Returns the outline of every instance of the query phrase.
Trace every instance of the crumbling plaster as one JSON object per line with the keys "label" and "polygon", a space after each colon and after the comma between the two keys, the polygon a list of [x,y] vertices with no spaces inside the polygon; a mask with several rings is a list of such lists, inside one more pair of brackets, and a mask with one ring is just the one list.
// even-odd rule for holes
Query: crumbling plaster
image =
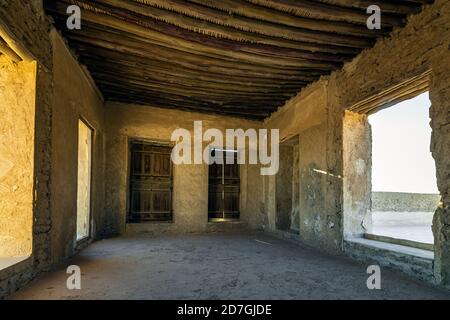
{"label": "crumbling plaster", "polygon": [[33,196],[34,144],[34,117],[36,81],[36,63],[22,62],[18,64],[13,63],[7,56],[0,55],[0,101],[2,101],[2,111],[0,117],[0,237],[0,258],[11,257],[23,257],[31,255],[32,247]]}
{"label": "crumbling plaster", "polygon": [[438,281],[446,284],[450,284],[450,81],[449,77],[450,73],[450,45],[441,47],[441,59],[433,64],[433,75],[430,90],[430,96],[432,104],[430,114],[432,119],[431,124],[433,131],[432,136],[431,151],[436,162],[437,178],[438,188],[441,194],[441,202],[435,214],[433,224],[433,231],[435,239],[435,274]]}
{"label": "crumbling plaster", "polygon": [[[15,68],[22,68],[26,65],[34,65],[33,93],[26,89],[16,90],[15,95],[1,100],[7,104],[2,107],[6,113],[21,110],[11,103],[30,100],[28,113],[34,117],[28,120],[26,131],[31,131],[30,135],[24,135],[28,140],[27,155],[30,159],[28,169],[33,171],[25,175],[32,180],[28,187],[32,197],[26,210],[31,210],[33,225],[22,230],[32,229],[32,246],[29,250],[31,255],[31,259],[0,272],[0,297],[23,286],[42,271],[48,270],[57,262],[70,257],[74,252],[74,212],[76,204],[76,179],[71,172],[78,170],[72,160],[76,159],[77,131],[74,127],[80,115],[96,129],[96,147],[93,153],[97,160],[93,182],[95,193],[94,206],[95,214],[93,236],[97,236],[97,230],[102,229],[103,197],[102,177],[104,148],[102,135],[103,105],[95,87],[71,55],[60,37],[51,27],[42,9],[42,2],[37,0],[19,1],[0,1],[0,33],[13,49],[17,49],[24,61],[19,63]],[[21,120],[14,125],[14,130],[22,129]],[[20,144],[22,135],[17,133],[16,140]],[[20,192],[27,191],[18,184]],[[17,153],[25,150],[17,146]],[[2,205],[2,213],[6,207]],[[2,72],[2,77],[8,74]]]}
{"label": "crumbling plaster", "polygon": [[293,146],[287,146],[281,145],[279,154],[280,160],[279,170],[276,176],[276,227],[277,229],[289,231],[291,228],[291,214],[293,201],[292,200],[292,191],[293,169]]}
{"label": "crumbling plaster", "polygon": [[[319,223],[326,232],[318,233],[306,242],[312,245],[323,242],[323,248],[331,252],[342,252],[342,242],[344,235],[344,188],[343,177],[345,180],[344,159],[349,156],[344,154],[344,138],[345,110],[357,103],[428,70],[432,70],[430,89],[432,104],[431,113],[433,133],[431,147],[436,163],[439,189],[442,196],[442,204],[436,212],[434,226],[436,255],[435,264],[435,276],[439,283],[450,284],[450,267],[449,180],[449,111],[450,105],[449,93],[450,17],[450,2],[443,0],[436,0],[434,4],[425,6],[423,12],[410,17],[405,27],[394,30],[390,36],[378,41],[374,47],[366,50],[352,61],[346,64],[342,70],[334,72],[329,77],[324,77],[306,88],[264,122],[267,127],[282,127],[282,138],[302,132],[319,123],[324,123],[322,133],[326,135],[326,146],[321,150],[327,159],[324,164],[327,175],[322,196],[324,200],[323,211],[316,213],[316,219],[324,215],[328,217],[333,225],[333,230],[328,230],[326,223],[330,221],[323,220]],[[270,201],[273,196],[266,192],[271,188],[266,188],[265,200]],[[315,142],[320,142],[321,135],[310,137]],[[363,173],[358,180],[367,184]],[[361,159],[367,158],[367,148],[365,154],[361,150]],[[270,218],[273,214],[266,210],[266,216]],[[300,147],[307,142],[300,139]],[[300,222],[304,213],[300,212]],[[306,201],[300,197],[300,202]],[[370,167],[366,162],[366,169]]]}
{"label": "crumbling plaster", "polygon": [[371,231],[372,220],[371,209],[371,200],[372,190],[371,182],[372,160],[372,143],[371,128],[366,114],[361,114],[349,111],[346,111],[344,116],[343,135],[343,228],[344,238],[361,237],[367,232]]}
{"label": "crumbling plaster", "polygon": [[51,127],[53,83],[52,78],[52,50],[49,35],[50,25],[43,13],[41,0],[18,0],[16,1],[0,1],[0,34],[14,47],[18,47],[25,61],[35,60],[37,65],[35,85],[34,126],[33,181],[33,203],[32,207],[33,217],[32,251],[30,261],[20,265],[9,271],[0,273],[0,297],[24,285],[38,273],[49,268],[51,264],[50,242],[51,220],[50,206],[51,152]]}
{"label": "crumbling plaster", "polygon": [[[299,185],[297,189],[299,201],[298,218],[299,239],[308,244],[332,252],[339,251],[341,246],[340,223],[339,207],[335,209],[335,194],[327,195],[335,190],[329,190],[329,184],[340,178],[329,170],[327,159],[329,150],[327,144],[330,130],[334,128],[328,125],[327,118],[329,114],[328,105],[328,82],[326,78],[309,86],[290,101],[276,113],[265,121],[264,126],[268,128],[280,128],[280,141],[286,141],[298,135]],[[264,178],[265,190],[265,220],[264,229],[273,232],[277,231],[275,222],[276,214],[276,179]]]}

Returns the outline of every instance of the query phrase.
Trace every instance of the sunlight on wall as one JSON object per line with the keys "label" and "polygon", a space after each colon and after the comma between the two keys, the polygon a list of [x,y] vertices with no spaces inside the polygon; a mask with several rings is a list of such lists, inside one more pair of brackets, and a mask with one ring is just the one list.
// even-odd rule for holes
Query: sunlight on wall
{"label": "sunlight on wall", "polygon": [[34,182],[33,178],[34,170],[34,139],[36,76],[37,64],[33,62],[26,62],[14,63],[4,55],[0,55],[0,101],[1,105],[0,120],[0,258],[17,257],[28,257],[32,252],[33,193]]}
{"label": "sunlight on wall", "polygon": [[78,163],[77,197],[77,240],[80,240],[89,236],[90,210],[91,176],[92,144],[93,132],[83,121],[79,120]]}
{"label": "sunlight on wall", "polygon": [[405,192],[414,193],[439,193],[437,187],[435,163],[430,151],[431,132],[429,110],[431,104],[428,92],[408,100],[369,116],[369,121],[372,127],[373,152],[372,187],[373,191]]}

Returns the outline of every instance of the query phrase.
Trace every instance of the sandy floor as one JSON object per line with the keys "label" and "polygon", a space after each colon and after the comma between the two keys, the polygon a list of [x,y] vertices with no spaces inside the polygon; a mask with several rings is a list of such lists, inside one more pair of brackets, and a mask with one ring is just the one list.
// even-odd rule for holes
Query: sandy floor
{"label": "sandy floor", "polygon": [[443,299],[450,299],[450,292],[442,291],[399,274],[382,269],[382,290],[368,290],[366,284],[366,265],[359,264],[345,258],[334,257],[259,233],[249,234],[240,233],[230,234],[212,234],[152,237],[144,236],[122,237],[98,242],[92,245],[69,263],[81,266],[82,276],[82,290],[69,291],[66,287],[66,266],[36,280],[23,290],[10,298],[19,299]]}

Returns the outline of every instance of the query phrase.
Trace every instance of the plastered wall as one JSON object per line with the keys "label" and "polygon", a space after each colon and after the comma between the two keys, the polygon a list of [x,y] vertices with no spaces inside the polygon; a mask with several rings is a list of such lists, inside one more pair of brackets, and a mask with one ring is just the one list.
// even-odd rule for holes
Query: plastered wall
{"label": "plastered wall", "polygon": [[91,165],[92,165],[91,182],[91,232],[92,238],[96,238],[101,231],[105,217],[103,215],[104,191],[104,106],[101,97],[96,90],[87,73],[83,71],[66,46],[60,35],[53,29],[51,36],[53,47],[53,75],[54,83],[53,90],[52,145],[52,175],[51,186],[52,202],[51,206],[52,220],[52,257],[55,262],[68,258],[73,254],[76,246],[77,188],[78,160],[78,131],[79,119],[81,119],[92,128],[94,132]]}
{"label": "plastered wall", "polygon": [[[280,141],[286,141],[293,138],[298,139],[298,155],[296,161],[298,165],[298,177],[292,177],[298,184],[293,190],[293,197],[298,198],[298,219],[291,219],[298,222],[299,239],[310,245],[334,252],[338,251],[341,245],[342,238],[340,234],[340,221],[339,208],[335,208],[335,199],[334,194],[329,195],[329,184],[341,180],[340,176],[329,170],[328,161],[328,139],[330,132],[327,118],[329,114],[328,105],[328,79],[323,79],[308,87],[291,100],[282,108],[265,121],[264,126],[268,128],[280,128]],[[278,205],[275,194],[281,190],[277,190],[276,179],[268,177],[264,181],[264,229],[271,231],[277,231],[275,220]]]}
{"label": "plastered wall", "polygon": [[[442,196],[442,206],[436,211],[434,232],[435,236],[435,277],[439,283],[450,284],[450,251],[448,238],[449,226],[448,222],[449,210],[449,159],[448,154],[449,146],[449,115],[450,105],[448,97],[448,90],[450,83],[449,75],[450,35],[450,2],[443,0],[436,0],[434,4],[426,7],[420,14],[410,17],[405,28],[394,31],[391,37],[379,41],[373,49],[367,50],[360,55],[352,62],[346,65],[342,71],[334,73],[330,78],[330,109],[334,110],[349,107],[358,101],[408,79],[419,72],[431,69],[430,97],[432,102],[431,113],[433,134],[431,144],[431,149],[436,162],[438,186]],[[337,140],[337,145],[342,143]],[[341,166],[336,161],[337,167]]]}
{"label": "plastered wall", "polygon": [[[366,50],[342,69],[322,78],[302,91],[275,114],[265,121],[266,127],[281,127],[282,138],[300,134],[299,146],[300,170],[303,174],[300,179],[300,190],[305,193],[300,195],[300,226],[305,225],[301,218],[316,221],[301,231],[299,237],[309,244],[336,253],[342,252],[342,243],[346,229],[354,235],[362,232],[363,219],[367,225],[366,212],[370,204],[367,195],[370,190],[368,183],[370,179],[370,146],[367,141],[370,135],[370,129],[364,115],[345,116],[345,111],[357,103],[426,71],[431,69],[430,95],[432,102],[431,113],[433,133],[431,148],[436,162],[438,183],[443,202],[437,209],[433,228],[435,236],[435,276],[438,282],[450,284],[450,260],[449,167],[450,136],[449,132],[450,108],[449,89],[450,49],[450,1],[436,0],[433,5],[426,6],[422,12],[409,18],[405,28],[394,30],[391,36],[377,42],[374,48]],[[273,183],[270,179],[265,179],[265,208],[263,221],[267,222],[268,230],[273,229],[274,206]],[[317,166],[325,172],[322,178],[317,179],[310,169]],[[308,208],[309,198],[313,193],[321,203]],[[362,185],[360,190],[350,190],[351,181]],[[314,186],[313,192],[305,192],[305,186]],[[314,134],[307,134],[313,126],[318,131]],[[354,192],[353,199],[345,198],[350,192]],[[355,150],[356,143],[362,143],[363,147]]]}
{"label": "plastered wall", "polygon": [[[14,179],[13,190],[8,192],[9,199],[14,192],[23,194],[14,206],[14,210],[22,209],[23,217],[31,215],[28,226],[23,219],[2,219],[1,225],[6,221],[23,225],[22,233],[14,232],[17,236],[26,237],[33,242],[24,248],[18,245],[16,253],[8,251],[8,255],[32,254],[30,258],[23,263],[5,270],[0,270],[0,298],[23,286],[42,271],[49,270],[53,264],[67,258],[74,253],[74,212],[76,205],[76,180],[73,175],[76,170],[77,134],[76,127],[79,115],[83,117],[96,129],[96,147],[94,151],[96,162],[93,183],[95,189],[93,233],[95,237],[102,226],[98,221],[103,221],[103,191],[101,175],[104,167],[102,157],[104,153],[102,131],[103,103],[95,91],[95,88],[72,57],[59,36],[52,28],[43,11],[41,1],[35,0],[0,1],[0,34],[21,57],[24,61],[16,65],[5,62],[6,57],[0,56],[2,68],[6,67],[10,71],[2,70],[0,82],[6,81],[11,90],[0,90],[2,115],[8,118],[3,127],[9,135],[15,133],[15,140],[9,142],[12,148],[15,144],[17,157],[22,157],[23,161],[17,161],[17,167],[25,167],[25,156],[19,154],[26,152],[27,159],[26,170],[22,170],[21,176]],[[11,166],[5,162],[5,175],[15,169],[6,169]],[[1,212],[12,214],[11,210],[4,210],[8,205],[2,205]],[[6,186],[1,190],[9,189],[11,182],[6,179]],[[25,72],[31,76],[18,77]],[[12,127],[12,117],[16,118]],[[5,150],[4,154],[12,156]],[[32,78],[30,70],[34,70]],[[27,199],[27,193],[32,195]]]}
{"label": "plastered wall", "polygon": [[291,230],[291,213],[293,205],[292,197],[293,163],[293,158],[294,154],[292,146],[280,146],[280,165],[279,170],[276,176],[276,227],[281,230]]}
{"label": "plastered wall", "polygon": [[[106,196],[107,230],[110,234],[124,233],[126,229],[126,221],[128,194],[128,163],[129,153],[128,148],[130,139],[137,139],[170,143],[170,139],[174,130],[178,128],[185,128],[193,133],[194,121],[203,121],[203,132],[209,128],[216,128],[220,130],[239,128],[245,130],[249,128],[258,129],[262,123],[234,118],[162,109],[145,106],[126,105],[117,103],[106,103],[107,138],[106,145]],[[208,168],[207,164],[174,165],[173,196],[173,223],[150,223],[135,227],[141,231],[156,232],[183,232],[206,231],[208,219]],[[241,220],[254,224],[255,218],[251,216],[258,210],[258,192],[257,182],[259,174],[259,168],[255,165],[241,166]]]}
{"label": "plastered wall", "polygon": [[343,135],[343,230],[344,238],[361,237],[367,232],[371,231],[372,220],[371,215],[371,200],[372,190],[371,182],[372,160],[372,141],[371,130],[367,115],[346,111],[344,116]]}
{"label": "plastered wall", "polygon": [[[24,263],[14,269],[0,272],[0,297],[24,285],[40,272],[49,268],[51,264],[50,232],[51,228],[50,198],[51,160],[51,135],[52,89],[52,60],[51,44],[48,33],[50,26],[43,13],[41,1],[35,0],[0,1],[0,36],[23,58],[24,62],[35,62],[35,94],[29,98],[34,99],[33,109],[34,121],[34,130],[32,140],[34,151],[29,155],[33,160],[33,172],[31,178],[33,182],[33,190],[32,217],[33,221],[32,232],[32,244],[31,257]],[[23,93],[18,91],[16,99],[22,99]],[[1,104],[2,110],[8,107]],[[32,127],[33,123],[28,123]]]}
{"label": "plastered wall", "polygon": [[35,104],[36,76],[37,69],[35,62],[22,62],[16,65],[6,55],[0,55],[0,94],[1,108],[0,119],[0,257],[21,257],[30,256],[32,251],[33,192],[34,155],[34,126],[35,118],[34,114]]}

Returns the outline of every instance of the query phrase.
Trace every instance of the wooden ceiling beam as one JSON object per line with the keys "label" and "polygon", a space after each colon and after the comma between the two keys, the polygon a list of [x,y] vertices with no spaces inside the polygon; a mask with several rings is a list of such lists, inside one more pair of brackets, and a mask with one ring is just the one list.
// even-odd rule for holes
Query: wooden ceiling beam
{"label": "wooden ceiling beam", "polygon": [[150,90],[179,95],[188,98],[194,97],[200,100],[222,101],[226,101],[231,98],[243,101],[255,101],[275,99],[287,99],[295,95],[296,91],[288,93],[286,91],[271,93],[261,93],[251,92],[247,93],[239,92],[239,93],[227,91],[213,90],[203,90],[199,88],[194,88],[171,84],[170,86],[166,84],[152,83],[135,79],[120,77],[115,77],[108,75],[103,75],[97,74],[95,79],[96,83],[112,86],[117,84],[125,88],[133,88],[137,87],[143,90]]}
{"label": "wooden ceiling beam", "polygon": [[[134,4],[123,0],[97,0],[95,1],[103,4],[108,3],[115,3],[125,10],[129,10],[133,9],[133,13],[142,19],[143,14],[145,17],[168,23],[192,32],[201,34],[190,40],[197,41],[201,38],[205,44],[204,38],[211,38],[210,45],[222,47],[228,50],[230,46],[238,46],[236,49],[253,53],[281,57],[303,58],[315,60],[320,60],[343,61],[346,57],[315,51],[313,55],[309,50],[305,50],[300,48],[285,47],[284,39],[305,43],[318,43],[323,45],[327,45],[339,42],[339,46],[353,46],[360,49],[363,44],[361,38],[350,36],[344,36],[327,32],[320,32],[300,31],[301,34],[297,37],[297,30],[285,26],[277,27],[272,27],[272,31],[261,32],[256,33],[238,31],[232,28],[226,27],[195,19],[145,5]],[[375,37],[374,33],[365,28],[371,34],[371,38]],[[255,23],[255,30],[262,27]],[[366,43],[373,41],[371,39],[365,39]],[[357,42],[349,41],[350,38]],[[152,10],[159,10],[156,13]]]}
{"label": "wooden ceiling beam", "polygon": [[[317,53],[326,53],[346,57],[351,57],[361,52],[362,48],[358,47],[339,46],[328,43],[324,43],[324,44],[301,41],[293,41],[281,38],[255,34],[251,36],[255,43],[261,44],[265,44],[269,46],[276,47],[278,53],[286,49],[298,50],[301,54],[302,52]],[[56,10],[55,7],[57,3],[53,3],[53,7],[47,8],[47,11],[53,14],[53,18],[58,22],[58,24],[64,27],[67,18],[68,17],[61,12]],[[87,21],[86,23],[93,27],[100,28],[103,26]],[[159,43],[146,38],[148,43]],[[128,32],[128,36],[130,37],[133,35]],[[119,28],[114,30],[120,30]]]}
{"label": "wooden ceiling beam", "polygon": [[[47,0],[45,4],[46,11],[51,14],[64,35],[86,65],[107,100],[182,110],[226,115],[261,120],[275,111],[304,87],[321,76],[339,68],[363,50],[372,46],[376,38],[386,35],[395,27],[403,24],[407,14],[418,12],[423,4],[431,0],[374,0],[383,8],[382,30],[368,30],[365,25],[368,17],[365,7],[373,3],[368,0],[127,0]],[[71,3],[82,7],[82,30],[68,31],[65,25],[67,17],[66,10]]]}
{"label": "wooden ceiling beam", "polygon": [[170,99],[154,97],[149,95],[144,92],[135,91],[127,93],[109,89],[105,89],[105,94],[108,100],[113,102],[115,97],[133,98],[135,100],[145,101],[147,105],[151,106],[155,106],[174,105],[181,107],[186,107],[194,110],[196,109],[214,111],[218,111],[218,110],[234,112],[244,111],[247,113],[253,113],[268,114],[274,111],[275,107],[264,108],[259,105],[248,105],[244,103],[237,105],[223,105],[208,103],[190,103],[185,101],[181,101]]}
{"label": "wooden ceiling beam", "polygon": [[169,72],[160,68],[156,69],[147,67],[146,65],[135,65],[124,62],[116,61],[113,63],[100,58],[92,58],[88,60],[83,58],[82,62],[86,64],[91,73],[101,73],[105,71],[119,73],[127,73],[143,79],[151,78],[151,79],[168,83],[196,83],[210,85],[214,84],[215,85],[224,88],[230,85],[237,86],[240,91],[248,88],[257,89],[276,89],[280,90],[287,89],[291,89],[298,90],[311,81],[306,80],[287,83],[286,82],[266,81],[268,80],[262,81],[255,79],[252,81],[236,81],[234,78],[226,79],[219,77],[211,77],[198,74],[196,75],[183,73]]}
{"label": "wooden ceiling beam", "polygon": [[280,107],[284,105],[286,100],[278,100],[274,102],[272,101],[268,102],[265,108],[262,102],[257,104],[244,102],[239,103],[224,103],[220,104],[214,103],[196,103],[185,101],[187,100],[181,101],[174,99],[163,98],[149,95],[142,91],[136,90],[129,92],[123,92],[111,89],[110,87],[105,89],[105,97],[106,101],[115,101],[114,97],[120,96],[135,100],[140,98],[140,101],[144,101],[150,106],[163,106],[167,103],[175,104],[181,106],[191,107],[193,110],[197,107],[201,110],[209,110],[214,111],[221,110],[226,112],[229,111],[243,111],[244,109],[248,112],[269,114],[275,111]]}
{"label": "wooden ceiling beam", "polygon": [[188,105],[208,107],[221,108],[229,109],[246,107],[268,112],[274,110],[274,104],[281,103],[285,101],[284,99],[272,100],[261,100],[256,102],[252,101],[232,100],[219,102],[211,100],[206,101],[193,98],[188,99],[184,96],[162,93],[162,92],[147,90],[143,91],[139,88],[124,88],[119,86],[111,87],[101,87],[104,85],[99,85],[106,93],[110,94],[117,93],[135,95],[140,95],[147,99],[157,99],[176,103],[180,103]]}
{"label": "wooden ceiling beam", "polygon": [[185,80],[175,77],[160,76],[136,70],[117,68],[112,66],[108,69],[103,69],[103,70],[93,67],[89,69],[94,78],[101,77],[109,77],[112,79],[127,79],[135,81],[142,81],[150,85],[161,86],[165,86],[169,85],[174,88],[180,88],[198,90],[203,90],[206,92],[219,93],[223,93],[232,95],[244,93],[245,94],[257,94],[261,95],[266,94],[279,94],[285,92],[294,93],[299,91],[307,83],[301,83],[295,86],[275,87],[265,87],[254,85],[234,84],[214,83],[210,82]]}
{"label": "wooden ceiling beam", "polygon": [[140,105],[144,107],[152,106],[158,108],[169,109],[200,113],[218,115],[230,116],[248,119],[251,120],[261,121],[271,114],[271,112],[256,111],[243,109],[224,110],[220,108],[208,108],[188,105],[176,103],[172,103],[165,100],[149,99],[142,98],[141,95],[137,95],[130,98],[130,96],[116,93],[112,93],[110,97],[108,97],[108,101],[112,102],[116,102],[128,104],[133,104]]}
{"label": "wooden ceiling beam", "polygon": [[[306,59],[320,62],[341,63],[350,59],[353,55],[346,53],[337,54],[325,52],[313,52],[308,50],[287,48],[283,47],[276,47],[272,45],[260,44],[252,44],[249,43],[241,45],[250,49],[256,54],[267,56],[276,59],[283,59],[287,58],[300,59]],[[143,39],[132,34],[123,34],[119,35],[116,30],[106,29],[102,26],[91,24],[86,24],[87,28],[82,32],[88,35],[102,37],[112,37],[116,34],[116,38],[126,36],[143,43],[150,44],[154,46],[154,42]],[[78,34],[81,32],[74,32]]]}
{"label": "wooden ceiling beam", "polygon": [[[277,52],[290,52],[299,54],[304,53],[311,53],[318,54],[318,58],[322,54],[331,54],[344,57],[351,57],[361,52],[361,48],[353,48],[345,46],[339,46],[328,43],[326,44],[311,43],[307,42],[286,40],[281,38],[274,38],[261,36],[256,40],[263,43],[268,39],[272,40],[267,42],[267,47],[274,49],[276,48]],[[128,37],[138,39],[143,39],[131,33],[124,32],[123,30],[110,28],[112,33],[116,33],[120,30],[121,34],[126,34]],[[101,30],[103,26],[93,23],[88,23],[90,28]],[[160,44],[146,37],[145,42],[155,44]]]}
{"label": "wooden ceiling beam", "polygon": [[[270,107],[265,106],[260,103],[259,105],[244,103],[223,104],[191,102],[185,100],[174,100],[171,96],[167,97],[149,95],[147,91],[129,91],[125,92],[118,90],[113,90],[109,88],[102,89],[105,93],[106,101],[130,103],[130,99],[134,103],[142,104],[148,106],[160,107],[162,108],[173,107],[180,110],[199,111],[209,112],[223,114],[237,114],[246,115],[252,118],[260,116],[264,118],[271,113],[275,111],[279,107],[274,107],[272,102]],[[278,105],[281,105],[285,102],[281,101]]]}
{"label": "wooden ceiling beam", "polygon": [[[273,48],[266,46],[264,47],[236,41],[229,41],[199,34],[182,29],[175,26],[150,19],[143,19],[134,15],[99,4],[91,5],[88,0],[74,0],[67,3],[75,3],[79,5],[84,9],[83,14],[84,20],[111,28],[115,28],[155,42],[161,45],[196,54],[200,54],[219,57],[227,57],[247,61],[254,63],[274,64],[273,59],[277,57],[279,50],[274,46]],[[372,40],[360,38],[353,38],[345,37],[347,43],[336,43],[335,36],[331,36],[326,43],[355,48],[361,48],[369,46],[373,44]],[[282,59],[277,59],[277,64],[282,65],[296,67],[306,63],[307,59],[287,56]],[[65,12],[63,3],[59,1],[56,5],[58,13],[64,16]]]}
{"label": "wooden ceiling beam", "polygon": [[[368,17],[365,11],[359,9],[344,7],[323,3],[315,2],[311,0],[245,0],[252,3],[284,12],[293,14],[299,16],[325,20],[346,22],[355,23],[366,25]],[[400,26],[405,22],[401,15],[385,13],[382,20],[382,26],[392,27],[395,26]]]}
{"label": "wooden ceiling beam", "polygon": [[430,4],[434,2],[434,0],[397,0],[396,2],[411,4],[412,3],[420,4],[421,5]]}
{"label": "wooden ceiling beam", "polygon": [[[279,74],[294,73],[296,69],[294,68],[279,68],[271,66],[257,65],[253,65],[236,61],[232,61],[199,57],[194,55],[177,53],[175,50],[159,50],[159,48],[143,46],[138,43],[131,45],[127,44],[125,45],[103,39],[96,38],[85,36],[87,35],[68,34],[66,37],[76,44],[80,43],[94,48],[96,47],[113,50],[123,54],[134,55],[145,59],[147,57],[152,57],[164,63],[176,63],[188,66],[195,65],[199,65],[204,66],[208,69],[214,67],[222,68],[223,70],[230,69],[238,69],[271,74]],[[148,51],[144,51],[147,47]],[[164,56],[160,54],[164,52]]]}
{"label": "wooden ceiling beam", "polygon": [[174,60],[173,63],[167,63],[157,57],[147,58],[135,55],[122,53],[112,50],[90,45],[80,42],[73,41],[74,48],[81,54],[79,60],[88,62],[91,59],[99,59],[105,61],[109,61],[112,63],[120,63],[139,66],[143,66],[157,70],[169,70],[176,73],[182,73],[184,72],[214,77],[225,79],[232,79],[244,82],[259,81],[264,83],[271,82],[279,82],[294,83],[297,81],[305,81],[310,82],[315,80],[326,73],[319,70],[314,70],[285,73],[286,74],[252,71],[247,69],[243,70],[227,68],[214,67],[214,66],[207,67],[199,65],[187,65]]}
{"label": "wooden ceiling beam", "polygon": [[[363,26],[345,23],[295,17],[297,25],[292,26],[273,23],[277,19],[287,15],[271,9],[271,13],[279,13],[272,16],[271,23],[242,16],[230,16],[229,12],[214,9],[207,7],[175,0],[146,0],[144,5],[141,1],[125,0],[94,0],[98,3],[134,13],[139,17],[146,17],[202,34],[239,41],[254,41],[253,33],[297,41],[304,41],[328,43],[331,36],[334,41],[347,41],[347,38],[341,36],[374,38],[389,33],[389,29],[372,31]],[[240,7],[240,12],[245,11],[251,12],[260,11],[269,14],[266,9],[246,2],[240,1],[238,6],[234,0],[233,8]],[[225,6],[229,1],[220,0],[216,6]]]}
{"label": "wooden ceiling beam", "polygon": [[[145,0],[145,4],[153,6],[195,18],[221,25],[235,28],[241,30],[266,34],[270,30],[285,28],[286,31],[291,30],[287,26],[297,29],[320,31],[338,34],[350,35],[370,38],[382,35],[389,31],[389,27],[384,30],[370,31],[365,26],[352,24],[347,22],[342,22],[313,19],[306,17],[300,17],[250,3],[245,1],[235,0],[208,1],[200,0],[187,2],[182,0]],[[141,4],[142,0],[130,0]]]}
{"label": "wooden ceiling beam", "polygon": [[179,52],[175,49],[170,49],[153,46],[128,39],[124,36],[119,43],[120,37],[117,38],[108,36],[100,38],[94,35],[89,36],[86,30],[83,34],[71,33],[67,33],[65,36],[75,43],[81,43],[96,47],[113,50],[125,54],[135,55],[143,58],[152,57],[166,63],[182,64],[186,66],[203,66],[207,69],[211,69],[216,67],[224,70],[229,69],[236,69],[246,71],[273,74],[298,74],[302,71],[309,72],[309,71],[326,70],[330,71],[336,69],[335,65],[320,68],[320,66],[313,65],[300,68],[284,67],[269,65],[254,64],[238,61],[231,61],[198,56],[197,55]]}
{"label": "wooden ceiling beam", "polygon": [[90,70],[91,65],[94,69],[127,68],[139,70],[156,75],[167,76],[171,76],[179,78],[187,79],[191,81],[206,81],[215,83],[219,83],[243,85],[253,85],[265,87],[275,87],[294,86],[303,83],[309,83],[320,77],[303,75],[288,79],[266,78],[239,76],[232,76],[223,74],[205,73],[199,72],[195,70],[183,69],[166,64],[157,63],[152,63],[129,60],[124,59],[125,57],[119,55],[113,58],[109,54],[108,56],[84,52],[80,59],[81,62],[87,65]]}
{"label": "wooden ceiling beam", "polygon": [[394,2],[391,0],[315,0],[313,1],[318,2],[350,8],[357,8],[362,10],[366,10],[370,5],[378,5],[382,10],[384,12],[403,15],[415,14],[421,10],[421,4],[412,2]]}
{"label": "wooden ceiling beam", "polygon": [[[161,10],[157,13],[150,14],[150,10],[156,10],[158,9],[145,5],[147,16],[140,12],[139,7],[132,11],[106,4],[104,4],[110,1],[98,2],[104,0],[61,0],[67,3],[75,3],[87,10],[110,15],[112,17],[118,18],[136,25],[145,27],[171,37],[185,39],[189,41],[213,47],[221,47],[225,42],[227,49],[233,46],[239,46],[256,39],[261,39],[262,37],[257,38],[250,32],[247,33],[219,25],[210,24],[206,20],[196,24],[196,19],[185,17],[181,15],[173,15],[169,23],[167,11]],[[296,41],[324,44],[333,44],[339,46],[343,46],[357,48],[363,48],[374,43],[372,37],[368,38],[325,32],[300,29],[289,30],[289,27],[277,28],[273,26],[272,28],[266,27],[264,35]],[[225,37],[229,38],[234,41],[227,43]],[[125,4],[129,3],[120,0],[119,3]],[[122,7],[134,7],[129,4]],[[239,50],[247,48],[244,47]]]}

